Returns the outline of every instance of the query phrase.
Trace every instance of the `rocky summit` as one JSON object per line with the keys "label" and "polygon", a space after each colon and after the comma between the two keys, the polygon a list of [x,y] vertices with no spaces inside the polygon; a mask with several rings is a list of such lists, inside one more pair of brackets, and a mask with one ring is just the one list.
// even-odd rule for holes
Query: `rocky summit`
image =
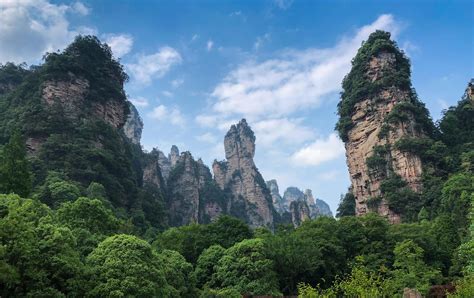
{"label": "rocky summit", "polygon": [[427,138],[433,128],[427,112],[423,105],[418,101],[410,83],[410,67],[407,59],[390,38],[390,34],[378,31],[372,34],[360,49],[353,61],[353,66],[351,71],[346,77],[343,83],[342,99],[339,105],[339,113],[341,117],[338,124],[340,135],[345,143],[347,162],[354,195],[356,199],[356,215],[363,215],[371,211],[387,217],[393,224],[401,221],[400,212],[395,209],[384,195],[384,181],[389,181],[397,179],[404,182],[411,191],[419,193],[422,189],[422,178],[423,170],[422,161],[419,154],[401,149],[402,143],[410,140]]}
{"label": "rocky summit", "polygon": [[215,180],[221,189],[230,194],[230,200],[229,213],[240,218],[244,218],[252,227],[262,226],[273,227],[273,217],[274,209],[271,194],[262,176],[255,165],[253,158],[255,154],[255,135],[244,118],[236,125],[232,125],[225,137],[224,142],[226,161],[215,161],[212,166]]}

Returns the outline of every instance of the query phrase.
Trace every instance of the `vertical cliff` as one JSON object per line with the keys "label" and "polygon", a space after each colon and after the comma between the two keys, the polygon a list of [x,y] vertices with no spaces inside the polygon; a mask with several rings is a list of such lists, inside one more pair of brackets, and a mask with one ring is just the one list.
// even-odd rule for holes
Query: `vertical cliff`
{"label": "vertical cliff", "polygon": [[255,152],[255,135],[244,118],[236,125],[232,125],[225,137],[224,141],[226,161],[214,162],[213,169],[215,180],[221,189],[222,189],[231,196],[230,203],[228,210],[230,214],[243,219],[253,227],[262,226],[273,227],[273,214],[274,210],[271,195],[261,175],[255,165],[253,159]]}
{"label": "vertical cliff", "polygon": [[[347,162],[354,195],[356,199],[356,215],[363,215],[371,210],[389,218],[392,223],[400,222],[404,204],[409,204],[418,197],[412,194],[421,191],[423,167],[419,154],[412,150],[401,150],[413,141],[427,139],[433,131],[433,125],[427,111],[422,103],[418,101],[415,91],[411,88],[409,60],[391,39],[388,32],[375,31],[362,46],[353,60],[351,72],[344,79],[341,100],[338,106],[339,121],[336,127],[342,139],[345,143]],[[404,193],[397,196],[393,195],[395,188],[404,189]]]}
{"label": "vertical cliff", "polygon": [[129,102],[129,106],[130,112],[122,129],[123,129],[124,133],[130,141],[134,144],[139,145],[140,143],[143,127],[143,122],[137,110],[133,104]]}
{"label": "vertical cliff", "polygon": [[224,195],[212,178],[209,168],[203,164],[202,160],[195,161],[190,152],[184,152],[176,158],[174,166],[170,170],[167,182],[168,196],[168,206],[171,226],[178,226],[193,223],[208,223],[216,218],[224,212],[227,205]]}
{"label": "vertical cliff", "polygon": [[273,205],[276,211],[281,214],[285,211],[284,202],[284,201],[279,192],[279,188],[276,180],[274,179],[273,179],[266,182],[267,187],[270,191],[272,198]]}
{"label": "vertical cliff", "polygon": [[291,219],[294,226],[295,227],[296,227],[300,226],[303,222],[311,218],[310,213],[311,212],[309,207],[306,201],[302,199],[298,199],[291,202],[289,207],[289,211],[291,215]]}

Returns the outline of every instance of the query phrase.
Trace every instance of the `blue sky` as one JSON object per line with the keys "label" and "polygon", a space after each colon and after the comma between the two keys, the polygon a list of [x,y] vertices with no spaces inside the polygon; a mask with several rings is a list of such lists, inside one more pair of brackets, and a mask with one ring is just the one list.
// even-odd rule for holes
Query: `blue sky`
{"label": "blue sky", "polygon": [[472,1],[290,1],[285,0],[247,1],[92,1],[0,0],[0,61],[39,63],[43,52],[64,48],[77,33],[94,34],[111,45],[115,55],[120,58],[131,78],[125,88],[130,100],[135,103],[145,123],[142,142],[146,150],[156,147],[167,153],[173,143],[183,150],[190,150],[195,158],[201,157],[210,166],[213,159],[224,159],[223,138],[230,125],[245,116],[257,136],[256,163],[266,180],[277,179],[281,192],[288,186],[312,189],[315,196],[326,200],[334,211],[342,194],[350,184],[345,159],[343,146],[334,133],[341,80],[350,68],[350,62],[361,42],[375,29],[389,30],[411,59],[413,84],[421,100],[425,102],[435,120],[439,119],[442,110],[460,100],[467,82],[474,74],[474,7]]}

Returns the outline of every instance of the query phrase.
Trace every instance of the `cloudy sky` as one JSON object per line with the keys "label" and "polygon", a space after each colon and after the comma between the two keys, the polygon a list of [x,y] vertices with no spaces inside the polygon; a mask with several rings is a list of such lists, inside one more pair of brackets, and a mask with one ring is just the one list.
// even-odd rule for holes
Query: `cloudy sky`
{"label": "cloudy sky", "polygon": [[190,150],[195,158],[201,157],[209,166],[214,159],[224,159],[223,138],[230,125],[245,116],[257,136],[256,163],[266,180],[277,179],[281,192],[288,186],[312,189],[316,196],[327,201],[334,212],[341,195],[350,184],[346,166],[343,146],[334,131],[341,81],[350,68],[350,62],[363,40],[375,29],[388,30],[411,59],[414,86],[435,120],[440,118],[441,111],[459,100],[469,78],[474,77],[474,9],[472,1],[381,1],[294,1],[288,0],[242,1],[96,1],[0,0],[0,64],[9,61],[39,64],[44,52],[62,49],[78,34],[94,34],[111,46],[115,56],[121,60],[130,76],[126,89],[129,98],[137,107],[145,123],[142,144],[147,151],[156,146],[167,153],[173,143],[182,150]]}

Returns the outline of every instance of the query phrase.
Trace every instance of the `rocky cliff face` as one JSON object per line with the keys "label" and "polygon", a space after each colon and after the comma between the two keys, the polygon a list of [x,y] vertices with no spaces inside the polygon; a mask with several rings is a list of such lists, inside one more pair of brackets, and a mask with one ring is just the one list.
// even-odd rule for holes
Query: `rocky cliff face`
{"label": "rocky cliff face", "polygon": [[308,205],[306,201],[301,199],[300,199],[293,201],[290,203],[289,210],[294,227],[298,227],[299,226],[305,221],[311,218],[310,214],[310,210]]}
{"label": "rocky cliff face", "polygon": [[316,207],[315,209],[319,212],[318,215],[321,216],[326,216],[333,217],[332,211],[331,211],[329,206],[325,201],[318,199],[316,199],[315,206]]}
{"label": "rocky cliff face", "polygon": [[164,180],[162,175],[160,165],[159,163],[160,153],[157,149],[153,149],[150,153],[146,154],[144,160],[142,168],[143,170],[143,185],[149,185],[157,189],[164,190],[165,186]]}
{"label": "rocky cliff face", "polygon": [[[375,32],[359,51],[354,61],[352,70],[343,83],[344,90],[339,108],[341,119],[338,125],[345,144],[347,161],[354,194],[356,198],[356,215],[364,215],[371,210],[387,217],[393,223],[400,222],[400,215],[392,210],[381,189],[382,182],[397,175],[404,181],[411,190],[418,192],[422,189],[422,163],[420,157],[413,152],[397,150],[399,142],[403,140],[426,137],[423,125],[419,120],[425,109],[417,100],[412,90],[409,77],[409,62],[392,41],[388,33]],[[341,132],[342,120],[351,122],[349,128],[345,132]],[[354,85],[356,80],[366,89],[359,89]],[[373,205],[369,208],[368,204],[371,200],[378,203]],[[383,45],[377,48],[374,44]]]}
{"label": "rocky cliff face", "polygon": [[237,125],[233,125],[226,135],[224,140],[226,160],[219,162],[215,161],[213,165],[214,178],[221,189],[230,194],[231,198],[228,210],[230,214],[246,220],[248,224],[254,227],[262,226],[273,227],[273,215],[274,209],[272,203],[272,197],[261,175],[255,165],[253,159],[255,152],[255,137],[253,132],[248,125],[244,118]]}
{"label": "rocky cliff face", "polygon": [[273,205],[276,211],[281,214],[285,211],[284,203],[283,199],[279,193],[279,188],[276,180],[274,179],[273,179],[266,182],[267,186],[267,187],[270,191],[272,198]]}
{"label": "rocky cliff face", "polygon": [[208,223],[222,214],[225,210],[226,202],[212,178],[209,168],[202,163],[202,160],[195,161],[190,152],[183,152],[176,161],[175,165],[171,169],[167,182],[168,188],[168,202],[170,218],[170,225],[177,226],[193,223]]}
{"label": "rocky cliff face", "polygon": [[107,98],[100,101],[87,102],[86,97],[90,88],[89,80],[70,74],[68,80],[53,80],[44,82],[42,90],[42,98],[45,104],[51,107],[61,108],[65,116],[70,119],[90,118],[92,116],[99,118],[115,128],[121,128],[125,123],[128,110],[127,102],[111,98]]}
{"label": "rocky cliff face", "polygon": [[133,104],[129,102],[129,106],[130,112],[123,127],[124,134],[125,134],[130,141],[134,144],[135,144],[139,145],[140,143],[143,127],[143,122],[137,110]]}

